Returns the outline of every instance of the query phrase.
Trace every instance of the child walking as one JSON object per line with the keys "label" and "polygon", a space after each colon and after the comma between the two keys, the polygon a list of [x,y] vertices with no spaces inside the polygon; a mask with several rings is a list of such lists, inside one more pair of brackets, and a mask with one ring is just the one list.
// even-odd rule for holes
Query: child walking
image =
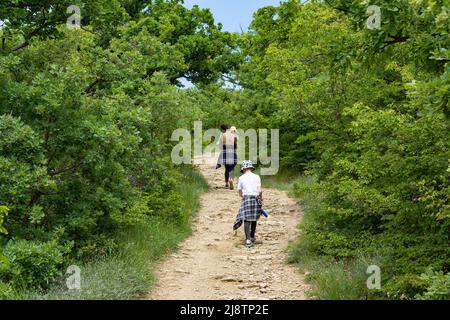
{"label": "child walking", "polygon": [[253,161],[247,160],[241,164],[241,173],[243,173],[239,179],[237,186],[237,188],[242,199],[241,205],[233,229],[236,230],[244,223],[245,239],[245,243],[247,247],[251,247],[256,243],[255,234],[257,223],[261,215],[262,201],[263,201],[262,197],[261,180],[259,176],[253,173],[254,169],[252,162]]}

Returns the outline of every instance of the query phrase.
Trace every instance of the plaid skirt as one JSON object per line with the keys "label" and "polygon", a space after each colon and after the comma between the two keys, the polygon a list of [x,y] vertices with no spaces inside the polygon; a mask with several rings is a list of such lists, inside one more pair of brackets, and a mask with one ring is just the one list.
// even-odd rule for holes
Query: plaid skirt
{"label": "plaid skirt", "polygon": [[228,145],[224,144],[223,146],[222,144],[222,150],[220,153],[217,164],[224,165],[236,165],[237,163],[237,159],[236,146],[232,145]]}
{"label": "plaid skirt", "polygon": [[244,196],[238,213],[233,228],[235,230],[239,228],[242,225],[243,221],[258,221],[261,215],[262,204],[259,196]]}

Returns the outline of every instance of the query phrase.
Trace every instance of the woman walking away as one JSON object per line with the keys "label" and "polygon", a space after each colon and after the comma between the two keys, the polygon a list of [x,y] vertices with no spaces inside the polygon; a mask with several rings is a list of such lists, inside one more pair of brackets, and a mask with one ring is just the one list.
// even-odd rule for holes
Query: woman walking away
{"label": "woman walking away", "polygon": [[236,151],[237,147],[237,137],[232,133],[227,125],[222,125],[221,128],[222,133],[221,140],[222,149],[220,154],[216,169],[223,165],[225,166],[225,187],[233,190],[234,188],[233,177],[234,179],[234,169],[237,163],[237,155]]}
{"label": "woman walking away", "polygon": [[255,234],[257,223],[261,215],[261,210],[263,201],[262,197],[261,180],[259,176],[253,173],[254,169],[252,162],[253,161],[247,160],[241,164],[241,171],[243,174],[239,179],[237,187],[242,200],[240,208],[233,229],[236,230],[244,223],[245,236],[246,246],[250,248],[256,243],[255,238]]}

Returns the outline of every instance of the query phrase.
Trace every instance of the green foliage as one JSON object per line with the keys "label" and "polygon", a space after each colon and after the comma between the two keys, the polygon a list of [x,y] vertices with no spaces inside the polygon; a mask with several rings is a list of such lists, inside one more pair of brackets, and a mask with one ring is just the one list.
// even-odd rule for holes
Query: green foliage
{"label": "green foliage", "polygon": [[404,300],[408,299],[412,299],[416,296],[418,296],[418,293],[424,291],[426,287],[426,284],[419,276],[415,274],[406,273],[396,277],[394,281],[389,282],[383,290],[386,294],[389,299],[394,299],[398,300],[400,299]]}
{"label": "green foliage", "polygon": [[[445,1],[375,1],[382,10],[381,30],[366,29],[368,1],[284,1],[277,7],[264,7],[255,14],[250,31],[240,36],[222,31],[209,10],[184,7],[180,1],[95,0],[89,1],[28,1],[26,7],[9,0],[0,3],[0,15],[5,24],[0,58],[0,204],[0,245],[11,263],[3,263],[0,280],[7,299],[23,289],[45,288],[61,274],[64,262],[73,258],[86,264],[96,257],[115,257],[108,261],[100,260],[90,273],[92,293],[83,297],[115,297],[121,283],[105,284],[111,262],[120,266],[110,274],[129,273],[130,290],[119,297],[128,297],[145,289],[137,282],[149,283],[137,274],[145,268],[144,259],[117,257],[123,249],[117,233],[151,225],[158,257],[185,235],[190,212],[197,208],[196,193],[181,182],[188,179],[200,189],[205,188],[194,175],[174,167],[169,158],[172,132],[179,127],[192,128],[193,121],[202,119],[204,128],[216,128],[225,121],[242,129],[255,128],[280,129],[281,172],[293,172],[291,178],[303,173],[311,174],[292,188],[305,205],[306,212],[301,240],[293,254],[293,261],[315,266],[311,278],[318,288],[317,296],[333,299],[348,298],[439,299],[448,297],[450,205],[449,66],[449,10]],[[383,271],[383,289],[369,293],[362,283],[364,265],[377,260]],[[83,29],[71,30],[66,27],[68,5],[80,5]],[[181,91],[178,81],[185,77],[199,87]],[[279,178],[271,181],[276,187],[291,188],[292,180]],[[237,86],[225,89],[225,79]],[[150,238],[145,238],[145,250],[150,250]],[[167,235],[171,227],[176,235]]]}
{"label": "green foliage", "polygon": [[[75,1],[70,0],[31,1],[25,6],[18,5],[12,0],[0,3],[0,15],[6,26],[4,31],[6,43],[5,52],[16,51],[28,46],[37,38],[64,38],[68,35],[59,27],[66,24],[72,13],[67,13],[67,8],[72,5],[77,5],[80,9],[82,27],[94,38],[95,43],[103,48],[107,48],[121,36],[127,40],[126,47],[132,51],[145,50],[146,55],[150,56],[160,51],[170,51],[177,57],[173,59],[153,59],[151,63],[142,66],[141,73],[149,77],[156,72],[162,71],[166,73],[171,83],[176,84],[179,78],[185,77],[195,83],[204,84],[215,82],[223,74],[236,67],[240,57],[235,52],[237,35],[222,31],[221,25],[216,25],[209,9],[201,9],[197,6],[191,9],[184,7],[180,1],[101,0]],[[120,51],[114,52],[120,55]]]}
{"label": "green foliage", "polygon": [[[173,131],[179,127],[191,128],[193,122],[201,117],[198,100],[206,101],[198,90],[180,90],[178,81],[184,77],[200,85],[212,84],[236,65],[240,57],[235,51],[237,35],[221,31],[221,26],[216,24],[209,10],[185,8],[179,1],[155,1],[101,0],[97,1],[32,1],[23,6],[14,1],[3,1],[0,5],[3,41],[0,51],[0,202],[10,209],[6,219],[2,208],[0,231],[7,229],[9,233],[0,239],[0,245],[11,262],[2,277],[12,282],[13,289],[45,289],[63,272],[64,262],[73,259],[86,263],[97,257],[107,257],[121,250],[116,235],[125,228],[132,228],[150,221],[163,221],[171,227],[188,223],[191,205],[184,201],[185,191],[178,189],[183,176],[169,158],[172,145],[170,138]],[[70,29],[65,26],[70,13],[65,12],[70,5],[80,5],[83,29]]]}
{"label": "green foliage", "polygon": [[353,278],[358,279],[358,272],[350,270],[348,265],[358,265],[363,257],[379,257],[385,281],[382,289],[372,297],[398,299],[422,294],[426,286],[420,276],[428,268],[446,273],[450,265],[449,231],[450,223],[449,171],[450,147],[448,101],[449,84],[448,57],[449,38],[448,7],[441,1],[375,1],[382,11],[382,23],[380,31],[366,28],[368,1],[310,1],[305,4],[292,0],[281,3],[279,7],[266,7],[257,12],[250,32],[242,37],[242,47],[247,61],[240,67],[237,77],[243,87],[239,96],[246,97],[243,110],[253,116],[240,120],[241,125],[266,126],[281,129],[282,164],[291,170],[312,172],[315,183],[296,185],[295,190],[298,197],[308,203],[301,236],[311,256],[340,262],[331,266],[329,274],[319,267],[315,282],[325,298],[368,296],[364,291],[348,295],[351,285],[340,291],[331,284]]}
{"label": "green foliage", "polygon": [[56,282],[47,290],[33,290],[28,294],[27,299],[64,300],[70,299],[81,300],[120,300],[137,299],[149,292],[149,287],[156,282],[154,274],[154,268],[161,257],[175,248],[177,244],[189,234],[189,228],[185,225],[173,226],[161,221],[147,221],[147,222],[125,228],[115,235],[115,241],[121,245],[115,251],[102,257],[98,257],[85,263],[75,262],[81,268],[81,290],[67,290],[64,278]]}
{"label": "green foliage", "polygon": [[[56,285],[45,291],[35,290],[30,293],[27,298],[32,299],[49,299],[53,300],[66,299],[106,299],[117,300],[136,299],[149,292],[149,287],[156,282],[154,272],[160,259],[164,257],[167,253],[175,249],[178,243],[190,234],[190,221],[186,220],[176,223],[170,223],[163,217],[157,218],[146,215],[148,208],[144,210],[134,208],[135,212],[126,216],[120,231],[113,236],[115,241],[118,245],[114,251],[108,252],[103,256],[98,256],[94,259],[84,263],[79,261],[73,262],[81,267],[81,290],[67,290],[64,279],[60,281]],[[199,207],[200,194],[207,189],[206,182],[199,173],[191,168],[182,168],[182,182],[177,188],[182,196],[182,206],[187,210],[185,214],[192,218]],[[139,223],[133,223],[131,219],[138,217]]]}
{"label": "green foliage", "polygon": [[368,291],[365,282],[367,278],[366,270],[367,266],[360,260],[357,265],[353,264],[346,264],[342,262],[335,262],[325,263],[314,266],[312,274],[309,279],[310,281],[314,282],[315,286],[313,290],[309,293],[313,296],[328,300],[357,300],[368,296]]}
{"label": "green foliage", "polygon": [[0,234],[7,234],[7,230],[3,227],[4,219],[8,213],[9,209],[5,206],[0,206]]}
{"label": "green foliage", "polygon": [[24,298],[24,296],[23,294],[16,291],[10,284],[6,283],[0,281],[0,300],[19,300]]}
{"label": "green foliage", "polygon": [[44,243],[40,243],[23,240],[12,240],[5,246],[4,253],[9,262],[6,268],[0,272],[0,279],[12,284],[16,288],[24,289],[37,288],[47,288],[51,283],[61,272],[61,267],[64,263],[63,256],[70,250],[70,246],[61,247],[56,241]]}
{"label": "green foliage", "polygon": [[427,287],[426,291],[424,293],[417,296],[414,298],[421,300],[450,300],[450,273],[444,274],[442,271],[438,272],[433,272],[430,268],[426,273],[422,274],[420,278],[426,283]]}
{"label": "green foliage", "polygon": [[[0,236],[1,238],[1,234],[7,234],[7,231],[3,226],[4,219],[6,215],[7,215],[9,210],[8,208],[4,206],[0,206]],[[8,260],[3,256],[1,248],[0,249],[0,271],[5,268],[5,267],[8,263]]]}

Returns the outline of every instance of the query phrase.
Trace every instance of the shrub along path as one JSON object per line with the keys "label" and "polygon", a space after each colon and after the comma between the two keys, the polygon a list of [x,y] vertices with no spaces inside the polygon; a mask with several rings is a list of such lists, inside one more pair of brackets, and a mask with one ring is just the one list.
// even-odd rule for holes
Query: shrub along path
{"label": "shrub along path", "polygon": [[294,200],[288,197],[285,192],[273,189],[263,189],[264,197],[264,207],[270,214],[269,219],[262,217],[258,224],[256,238],[264,242],[248,250],[243,244],[243,226],[236,232],[231,231],[240,203],[240,199],[236,190],[232,191],[224,188],[223,177],[223,169],[214,170],[215,158],[207,158],[199,167],[211,189],[201,197],[201,208],[193,224],[193,235],[182,243],[177,251],[170,255],[159,267],[157,274],[159,281],[146,298],[151,299],[191,299],[198,300],[221,299],[306,299],[307,286],[303,275],[299,273],[295,267],[287,264],[287,249],[289,242],[297,237],[298,231],[297,226],[302,214],[301,210]]}

